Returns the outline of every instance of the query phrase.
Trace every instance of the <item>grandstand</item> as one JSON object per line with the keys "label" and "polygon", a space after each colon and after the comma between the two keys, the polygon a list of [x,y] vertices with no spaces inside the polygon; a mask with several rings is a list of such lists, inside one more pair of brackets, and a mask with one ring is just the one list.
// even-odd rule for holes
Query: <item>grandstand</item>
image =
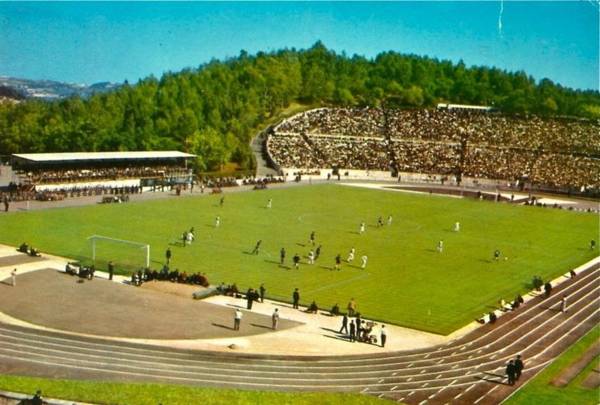
{"label": "grandstand", "polygon": [[13,182],[7,189],[14,199],[61,199],[68,195],[93,195],[104,194],[118,190],[122,192],[142,192],[146,187],[186,185],[192,181],[192,174],[187,162],[196,155],[175,151],[156,151],[154,152],[99,152],[16,154],[11,156]]}
{"label": "grandstand", "polygon": [[600,193],[600,141],[597,135],[600,129],[598,122],[575,119],[508,116],[492,113],[486,108],[477,109],[451,108],[447,106],[443,109],[423,110],[342,109],[320,108],[295,115],[276,126],[267,141],[267,150],[276,167],[284,172],[309,171],[354,170],[387,172],[405,179],[434,178],[456,184],[476,185],[488,184],[592,195]]}

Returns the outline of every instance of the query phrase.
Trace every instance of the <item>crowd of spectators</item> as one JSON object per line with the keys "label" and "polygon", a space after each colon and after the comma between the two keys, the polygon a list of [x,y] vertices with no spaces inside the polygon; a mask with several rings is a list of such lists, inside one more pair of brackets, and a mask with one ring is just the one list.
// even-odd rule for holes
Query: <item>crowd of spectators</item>
{"label": "crowd of spectators", "polygon": [[39,185],[44,184],[62,184],[91,182],[137,178],[159,178],[173,175],[179,173],[185,173],[187,169],[177,166],[149,166],[143,167],[139,166],[123,167],[92,167],[76,169],[59,169],[51,170],[43,168],[28,171],[20,173],[21,179],[23,183]]}
{"label": "crowd of spectators", "polygon": [[331,109],[322,108],[301,113],[276,126],[267,140],[267,147],[273,161],[281,167],[303,169],[324,169],[331,168],[369,170],[388,170],[392,167],[399,172],[453,175],[509,181],[528,181],[534,184],[555,188],[600,189],[600,124],[596,121],[562,118],[543,118],[535,116],[510,116],[491,113],[464,111],[432,110]]}
{"label": "crowd of spectators", "polygon": [[178,283],[194,285],[199,285],[204,287],[208,287],[209,283],[205,273],[193,273],[181,272],[177,269],[172,270],[165,264],[160,271],[152,270],[148,268],[139,270],[131,275],[131,284],[138,286],[142,285],[145,282],[156,280],[157,281],[168,281]]}

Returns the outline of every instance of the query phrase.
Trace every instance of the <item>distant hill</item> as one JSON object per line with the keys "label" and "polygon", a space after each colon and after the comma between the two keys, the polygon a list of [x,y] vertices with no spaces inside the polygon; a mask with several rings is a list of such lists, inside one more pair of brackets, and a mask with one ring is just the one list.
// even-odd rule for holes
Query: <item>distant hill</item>
{"label": "distant hill", "polygon": [[[118,88],[122,85],[108,82],[97,83],[90,85],[66,83],[48,80],[34,80],[24,79],[2,76],[0,76],[0,88],[8,89],[6,91],[12,90],[17,94],[21,95],[21,98],[34,98],[48,100],[52,100],[61,99],[76,95],[86,98],[96,93],[101,93],[113,90]],[[8,98],[19,99],[14,97],[6,96]]]}

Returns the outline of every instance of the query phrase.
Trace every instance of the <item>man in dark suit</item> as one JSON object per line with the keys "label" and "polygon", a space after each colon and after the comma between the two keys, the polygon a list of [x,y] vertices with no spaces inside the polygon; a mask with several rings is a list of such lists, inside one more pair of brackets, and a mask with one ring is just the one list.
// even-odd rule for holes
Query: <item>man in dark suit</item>
{"label": "man in dark suit", "polygon": [[293,294],[293,307],[294,309],[298,309],[299,307],[299,303],[300,295],[297,287],[294,291]]}
{"label": "man in dark suit", "polygon": [[508,383],[509,385],[513,385],[515,384],[516,370],[514,362],[514,360],[510,360],[506,367],[506,374],[508,378]]}
{"label": "man in dark suit", "polygon": [[521,358],[521,355],[517,355],[515,362],[514,360],[515,368],[515,374],[516,380],[520,380],[519,379],[524,368],[524,364]]}
{"label": "man in dark suit", "polygon": [[356,329],[355,322],[353,319],[350,323],[350,340],[351,342],[355,342],[356,338]]}
{"label": "man in dark suit", "polygon": [[264,284],[261,284],[259,289],[260,293],[260,299],[261,303],[264,303],[264,300],[266,289],[264,286]]}
{"label": "man in dark suit", "polygon": [[108,265],[109,279],[110,280],[114,279],[113,278],[114,270],[114,265],[112,261],[109,261]]}
{"label": "man in dark suit", "polygon": [[342,321],[342,325],[340,329],[339,333],[342,333],[342,331],[345,331],[346,334],[348,334],[348,318],[346,314],[344,314]]}
{"label": "man in dark suit", "polygon": [[168,265],[170,264],[171,256],[172,258],[172,253],[170,248],[167,248],[167,249],[165,253],[166,259],[166,264]]}

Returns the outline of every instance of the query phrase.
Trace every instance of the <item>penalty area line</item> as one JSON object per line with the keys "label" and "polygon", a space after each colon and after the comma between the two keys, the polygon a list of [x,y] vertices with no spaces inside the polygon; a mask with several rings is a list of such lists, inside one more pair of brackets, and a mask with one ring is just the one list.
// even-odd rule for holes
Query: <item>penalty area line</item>
{"label": "penalty area line", "polygon": [[[331,288],[337,287],[356,281],[369,277],[370,274],[365,272],[366,273],[351,278],[334,283],[323,286],[309,291],[305,293],[307,294],[311,294],[327,290]],[[365,270],[360,270],[363,271]]]}

